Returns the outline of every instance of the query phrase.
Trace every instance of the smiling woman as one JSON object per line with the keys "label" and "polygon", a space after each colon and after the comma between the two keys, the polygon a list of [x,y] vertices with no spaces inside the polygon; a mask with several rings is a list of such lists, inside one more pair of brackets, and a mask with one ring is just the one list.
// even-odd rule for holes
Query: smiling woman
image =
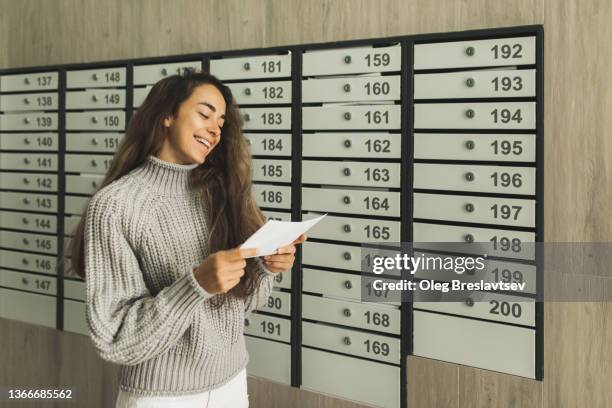
{"label": "smiling woman", "polygon": [[116,408],[140,407],[199,406],[217,406],[248,407],[245,367],[249,359],[244,340],[244,318],[268,298],[276,274],[290,270],[294,261],[295,245],[304,241],[304,236],[265,259],[254,257],[257,250],[237,248],[264,223],[264,217],[252,198],[250,155],[241,129],[242,119],[229,89],[213,76],[204,73],[188,72],[158,81],[133,117],[100,190],[93,195],[72,240],[72,267],[78,275],[85,277],[87,322],[91,339],[101,357],[120,365],[120,389]]}
{"label": "smiling woman", "polygon": [[182,103],[177,116],[164,118],[163,125],[169,129],[170,137],[164,139],[159,157],[166,161],[182,163],[202,163],[212,150],[220,142],[221,132],[225,119],[226,104],[222,94],[217,87],[211,84],[206,84],[196,87],[190,97]]}

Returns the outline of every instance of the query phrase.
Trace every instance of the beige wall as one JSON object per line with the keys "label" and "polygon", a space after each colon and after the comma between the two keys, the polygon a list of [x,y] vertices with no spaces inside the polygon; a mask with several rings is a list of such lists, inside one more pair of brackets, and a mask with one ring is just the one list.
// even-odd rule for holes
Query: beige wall
{"label": "beige wall", "polygon": [[[105,60],[291,44],[529,24],[545,25],[545,233],[547,241],[612,241],[612,45],[612,0],[601,0],[257,0],[163,1],[79,0],[0,0],[0,68]],[[612,303],[545,304],[545,380],[541,382],[417,358],[409,358],[409,399],[412,407],[547,407],[612,407]],[[115,370],[97,359],[85,339],[78,336],[0,320],[2,338],[0,384],[61,383],[81,383],[80,394],[89,394],[88,407],[112,407]],[[321,396],[260,381],[250,381],[251,395],[255,398],[254,407],[356,407]],[[605,285],[612,287],[612,276],[590,276],[588,271],[576,271],[585,291],[594,291]],[[103,380],[87,379],[87,375],[103,369]],[[15,352],[25,346],[32,352],[28,355]]]}

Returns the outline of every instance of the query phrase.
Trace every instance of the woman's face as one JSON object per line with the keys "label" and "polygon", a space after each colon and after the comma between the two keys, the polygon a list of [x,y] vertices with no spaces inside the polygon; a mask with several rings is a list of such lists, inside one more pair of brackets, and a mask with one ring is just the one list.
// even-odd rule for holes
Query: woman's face
{"label": "woman's face", "polygon": [[191,96],[181,104],[177,116],[165,118],[163,124],[169,131],[169,135],[165,140],[158,155],[160,159],[181,164],[203,163],[210,153],[220,141],[221,135],[221,129],[225,120],[226,105],[222,94],[214,85],[204,84],[195,88]]}

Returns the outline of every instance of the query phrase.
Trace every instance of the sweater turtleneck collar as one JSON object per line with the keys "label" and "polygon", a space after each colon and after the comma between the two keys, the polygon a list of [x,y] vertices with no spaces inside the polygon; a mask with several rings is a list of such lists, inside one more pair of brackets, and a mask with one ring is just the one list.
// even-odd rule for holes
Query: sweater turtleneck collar
{"label": "sweater turtleneck collar", "polygon": [[190,193],[192,191],[190,181],[190,177],[191,171],[199,165],[198,163],[188,164],[181,164],[165,161],[153,155],[149,155],[143,164],[133,171],[132,175],[155,191],[164,195],[181,195]]}

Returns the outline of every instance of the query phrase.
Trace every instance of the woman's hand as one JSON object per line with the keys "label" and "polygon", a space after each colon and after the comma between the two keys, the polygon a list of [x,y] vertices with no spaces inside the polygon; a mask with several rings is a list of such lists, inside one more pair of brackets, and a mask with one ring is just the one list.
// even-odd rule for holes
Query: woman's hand
{"label": "woman's hand", "polygon": [[297,239],[287,246],[282,247],[277,250],[277,254],[264,256],[263,259],[264,264],[269,271],[276,273],[283,272],[291,270],[295,259],[295,252],[296,250],[295,245],[303,243],[307,238],[305,234],[301,234]]}
{"label": "woman's hand", "polygon": [[246,249],[234,248],[234,249],[219,251],[208,256],[198,267],[194,272],[194,275],[201,287],[211,294],[224,293],[228,292],[231,288],[238,284],[245,272],[246,262],[245,258],[252,257],[257,255],[257,248],[252,248]]}

